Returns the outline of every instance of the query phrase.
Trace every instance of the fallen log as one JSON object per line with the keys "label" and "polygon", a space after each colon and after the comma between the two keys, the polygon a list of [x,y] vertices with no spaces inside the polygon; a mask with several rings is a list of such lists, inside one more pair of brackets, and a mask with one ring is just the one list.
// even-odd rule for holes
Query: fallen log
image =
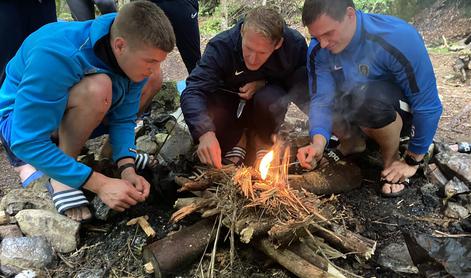
{"label": "fallen log", "polygon": [[303,188],[308,191],[317,195],[323,195],[336,194],[350,191],[360,186],[362,181],[361,169],[353,163],[348,161],[341,161],[337,162],[323,162],[318,168],[313,171],[305,173],[301,175],[289,175],[288,178],[290,186],[295,189],[299,189]]}
{"label": "fallen log", "polygon": [[325,271],[335,277],[342,278],[346,277],[334,266],[326,259],[318,255],[310,248],[306,245],[298,242],[298,243],[292,245],[288,248],[290,250],[299,256],[313,265]]}
{"label": "fallen log", "polygon": [[143,256],[147,271],[151,269],[148,263],[151,263],[155,278],[160,278],[164,276],[176,273],[182,270],[182,268],[190,264],[202,254],[208,244],[214,240],[214,233],[212,233],[214,219],[203,219],[191,226],[186,227],[175,233],[148,245],[143,248]]}
{"label": "fallen log", "polygon": [[368,260],[373,255],[376,247],[376,242],[346,229],[341,226],[331,223],[325,227],[317,223],[311,221],[306,223],[296,223],[288,225],[278,226],[273,226],[268,233],[271,239],[280,246],[286,246],[293,242],[298,238],[308,236],[310,232],[317,234],[335,246],[339,247],[344,251],[360,255]]}
{"label": "fallen log", "polygon": [[277,249],[269,240],[265,238],[258,241],[254,243],[255,246],[269,257],[284,267],[295,275],[301,278],[324,277],[336,277],[314,265],[287,249]]}

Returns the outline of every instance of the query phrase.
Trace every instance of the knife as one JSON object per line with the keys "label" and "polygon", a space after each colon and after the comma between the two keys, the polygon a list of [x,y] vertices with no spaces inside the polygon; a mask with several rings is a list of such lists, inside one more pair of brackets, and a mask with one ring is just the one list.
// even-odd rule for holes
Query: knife
{"label": "knife", "polygon": [[236,115],[238,119],[241,115],[243,111],[246,104],[246,100],[245,99],[241,99],[239,102]]}

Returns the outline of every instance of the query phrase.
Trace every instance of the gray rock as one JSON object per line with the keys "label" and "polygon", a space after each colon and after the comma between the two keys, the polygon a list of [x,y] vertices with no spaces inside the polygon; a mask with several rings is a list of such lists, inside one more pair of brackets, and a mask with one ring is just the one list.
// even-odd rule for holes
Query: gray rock
{"label": "gray rock", "polygon": [[17,225],[15,224],[11,225],[4,225],[0,226],[0,238],[13,237],[22,237],[23,235],[21,231]]}
{"label": "gray rock", "polygon": [[426,175],[430,182],[441,187],[442,189],[448,181],[448,180],[436,165],[437,164],[429,164],[428,166],[427,164]]}
{"label": "gray rock", "polygon": [[88,270],[84,270],[78,273],[76,277],[77,278],[100,278],[105,277],[105,271],[101,269],[90,269]]}
{"label": "gray rock", "polygon": [[[190,134],[187,126],[183,120],[183,117],[175,117],[180,120],[177,123],[170,136],[160,150],[158,156],[159,163],[163,165],[167,165],[172,162],[178,159],[180,155],[184,155],[189,153],[192,148],[192,138]],[[182,112],[176,111],[177,114]]]}
{"label": "gray rock", "polygon": [[456,177],[453,178],[453,179],[448,182],[445,186],[445,194],[447,198],[449,198],[457,194],[465,193],[470,191],[469,187],[467,186],[460,180]]}
{"label": "gray rock", "polygon": [[1,252],[0,256],[1,270],[8,275],[12,275],[27,269],[41,269],[49,265],[54,260],[54,252],[50,244],[44,237],[20,237],[18,238],[6,238],[2,240],[0,252]]}
{"label": "gray rock", "polygon": [[447,207],[444,212],[444,214],[448,217],[458,219],[464,219],[468,217],[469,215],[469,211],[464,207],[456,203],[452,202],[448,202]]}
{"label": "gray rock", "polygon": [[80,224],[73,220],[60,214],[44,210],[29,209],[20,211],[16,216],[20,228],[25,235],[30,236],[44,236],[58,252],[65,253],[73,251],[76,249],[79,238],[79,230]]}
{"label": "gray rock", "polygon": [[136,139],[136,145],[137,149],[145,153],[151,154],[155,154],[157,152],[158,146],[154,139],[151,136],[147,135],[143,135]]}
{"label": "gray rock", "polygon": [[403,273],[418,274],[418,269],[414,265],[408,251],[407,247],[405,243],[400,244],[398,243],[391,243],[383,249],[380,252],[378,256],[378,264],[390,269],[398,273]]}
{"label": "gray rock", "polygon": [[0,210],[5,210],[8,215],[14,215],[20,211],[24,209],[40,209],[47,210],[52,212],[56,211],[51,198],[48,192],[44,191],[34,190],[29,188],[25,189],[12,189],[4,196],[0,202]]}
{"label": "gray rock", "polygon": [[111,216],[115,214],[115,212],[105,204],[102,201],[98,196],[95,196],[92,201],[91,203],[91,207],[95,218],[100,220],[107,221]]}
{"label": "gray rock", "polygon": [[165,133],[159,133],[155,135],[155,139],[158,145],[161,146],[167,139],[168,141],[167,137],[169,137],[170,139],[171,136]]}
{"label": "gray rock", "polygon": [[438,162],[444,170],[447,170],[451,176],[456,176],[462,180],[466,185],[471,186],[471,154],[459,153],[454,152],[450,151],[446,151],[440,153],[435,156]]}
{"label": "gray rock", "polygon": [[19,273],[14,277],[17,278],[31,278],[42,277],[46,277],[46,274],[42,272],[44,271],[39,270],[35,270],[27,269],[29,270],[24,270]]}
{"label": "gray rock", "polygon": [[439,189],[437,185],[431,183],[427,183],[420,188],[420,190],[422,194],[422,199],[423,203],[433,207],[439,207],[441,204],[441,200],[437,193]]}

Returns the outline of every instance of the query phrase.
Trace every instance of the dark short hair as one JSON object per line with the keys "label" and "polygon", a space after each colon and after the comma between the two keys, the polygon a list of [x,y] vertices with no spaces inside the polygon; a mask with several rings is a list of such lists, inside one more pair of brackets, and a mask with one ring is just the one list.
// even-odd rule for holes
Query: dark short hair
{"label": "dark short hair", "polygon": [[175,46],[176,41],[173,28],[169,20],[162,10],[154,3],[147,1],[134,1],[124,5],[119,11],[111,28],[111,36],[114,38],[120,36],[127,40],[130,45],[135,46],[139,46],[142,44],[159,49],[166,52],[171,52]]}
{"label": "dark short hair", "polygon": [[272,8],[264,6],[259,6],[249,11],[247,15],[245,16],[244,21],[242,28],[242,33],[248,28],[252,28],[256,32],[275,43],[278,43],[283,37],[283,33],[284,21],[281,15],[276,11]]}
{"label": "dark short hair", "polygon": [[305,0],[303,7],[302,16],[302,21],[304,26],[309,25],[319,18],[321,15],[325,14],[334,19],[338,21],[342,21],[346,13],[347,8],[351,7],[355,9],[355,4],[354,6],[353,0]]}

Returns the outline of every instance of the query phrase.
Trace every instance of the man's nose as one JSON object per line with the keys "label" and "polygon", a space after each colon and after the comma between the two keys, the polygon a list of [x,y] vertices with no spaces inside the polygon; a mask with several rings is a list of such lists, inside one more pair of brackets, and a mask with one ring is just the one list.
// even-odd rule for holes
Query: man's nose
{"label": "man's nose", "polygon": [[327,47],[328,43],[328,40],[326,39],[320,39],[320,44],[321,48],[323,48]]}

